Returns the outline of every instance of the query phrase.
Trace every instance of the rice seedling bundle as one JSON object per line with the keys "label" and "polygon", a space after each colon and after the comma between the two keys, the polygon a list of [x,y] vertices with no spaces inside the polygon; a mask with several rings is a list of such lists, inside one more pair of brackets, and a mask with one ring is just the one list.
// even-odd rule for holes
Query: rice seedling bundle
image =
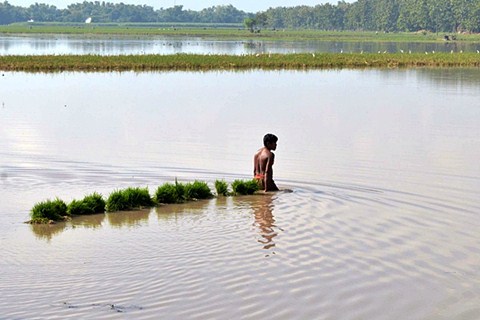
{"label": "rice seedling bundle", "polygon": [[30,214],[32,223],[48,223],[50,220],[55,221],[59,221],[63,220],[68,215],[67,210],[67,206],[63,200],[56,198],[58,199],[52,200],[47,200],[43,202],[36,203],[31,210]]}

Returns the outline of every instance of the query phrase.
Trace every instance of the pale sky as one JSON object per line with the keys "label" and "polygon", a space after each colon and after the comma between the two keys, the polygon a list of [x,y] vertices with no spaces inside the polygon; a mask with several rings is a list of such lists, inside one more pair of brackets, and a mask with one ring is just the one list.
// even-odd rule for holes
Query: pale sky
{"label": "pale sky", "polygon": [[[105,1],[105,2],[118,3],[122,2],[126,4],[142,5],[146,5],[154,7],[154,9],[167,8],[176,5],[183,5],[185,9],[189,9],[198,11],[204,8],[220,5],[226,5],[230,4],[240,10],[247,12],[253,12],[264,11],[271,7],[281,7],[279,6],[289,7],[301,5],[314,6],[318,4],[329,3],[336,5],[338,1],[318,0],[206,0],[206,1],[190,0],[115,0]],[[83,0],[9,0],[8,2],[12,5],[27,7],[36,2],[53,5],[60,9],[64,9],[70,4],[83,2]],[[86,0],[90,2],[95,0]],[[351,0],[346,2],[353,2]]]}

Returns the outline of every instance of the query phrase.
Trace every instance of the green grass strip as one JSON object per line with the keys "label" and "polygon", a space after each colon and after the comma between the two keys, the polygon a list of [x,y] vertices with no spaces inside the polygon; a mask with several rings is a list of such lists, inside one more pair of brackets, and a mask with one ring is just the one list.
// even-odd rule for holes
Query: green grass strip
{"label": "green grass strip", "polygon": [[[454,35],[447,32],[434,33],[430,32],[393,32],[389,33],[369,31],[329,31],[305,29],[282,29],[278,30],[264,29],[257,33],[251,33],[241,24],[163,23],[95,23],[91,24],[77,23],[43,22],[28,23],[24,22],[0,26],[0,34],[53,34],[92,36],[101,35],[114,36],[133,36],[148,37],[152,36],[185,37],[199,37],[203,39],[242,40],[265,40],[274,41],[278,40],[297,41],[303,40],[314,41],[335,41],[356,42],[360,41],[377,42],[444,42],[444,35]],[[480,42],[480,34],[455,34],[455,43],[462,42]]]}
{"label": "green grass strip", "polygon": [[306,54],[264,54],[239,56],[235,55],[209,55],[187,54],[163,55],[127,55],[111,56],[89,55],[61,55],[25,56],[0,56],[0,70],[9,71],[44,72],[78,71],[93,72],[122,71],[196,71],[223,70],[247,70],[251,69],[272,70],[336,69],[347,68],[406,68],[429,67],[480,67],[480,53],[447,53],[413,54],[391,53],[382,54],[320,53],[316,54],[308,53]]}
{"label": "green grass strip", "polygon": [[[95,192],[86,196],[81,200],[74,200],[67,206],[65,202],[58,198],[36,203],[30,212],[31,220],[27,223],[38,224],[50,223],[58,221],[64,221],[73,216],[86,215],[108,212],[132,210],[145,208],[163,204],[178,203],[195,200],[209,199],[215,196],[206,182],[197,180],[184,184],[178,182],[175,178],[175,183],[171,183],[167,182],[158,187],[153,197],[149,193],[148,188],[134,187],[114,190],[105,202],[101,194]],[[215,180],[215,187],[218,195],[228,196],[233,195],[251,195],[260,189],[257,180],[241,180],[237,179],[231,183],[232,193],[228,192],[228,183],[223,180]]]}

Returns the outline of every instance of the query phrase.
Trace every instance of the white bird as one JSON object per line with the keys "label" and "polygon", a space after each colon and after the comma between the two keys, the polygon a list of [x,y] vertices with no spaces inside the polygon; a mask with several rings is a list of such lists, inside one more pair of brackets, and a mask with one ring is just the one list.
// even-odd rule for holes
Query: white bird
{"label": "white bird", "polygon": [[404,51],[401,49],[400,50],[400,51],[403,55]]}
{"label": "white bird", "polygon": [[480,51],[479,50],[475,50],[478,52],[476,53],[480,53]]}

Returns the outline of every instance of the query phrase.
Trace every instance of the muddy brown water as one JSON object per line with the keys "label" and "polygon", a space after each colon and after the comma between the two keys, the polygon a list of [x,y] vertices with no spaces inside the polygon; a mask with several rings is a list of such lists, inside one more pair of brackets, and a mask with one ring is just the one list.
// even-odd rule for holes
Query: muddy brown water
{"label": "muddy brown water", "polygon": [[[48,74],[3,73],[0,82],[0,319],[113,319],[120,318],[153,319],[477,319],[480,312],[480,202],[477,197],[480,190],[480,71],[476,69],[397,70],[280,72],[70,73]],[[182,181],[205,180],[213,187],[214,179],[250,178],[253,156],[266,132],[274,132],[279,138],[274,175],[280,187],[292,189],[292,193],[223,198],[141,210],[74,218],[71,222],[42,226],[27,226],[28,212],[35,203],[55,196],[70,202],[96,190],[106,196],[113,190],[129,186],[148,186],[152,193],[158,185],[176,178]]]}

